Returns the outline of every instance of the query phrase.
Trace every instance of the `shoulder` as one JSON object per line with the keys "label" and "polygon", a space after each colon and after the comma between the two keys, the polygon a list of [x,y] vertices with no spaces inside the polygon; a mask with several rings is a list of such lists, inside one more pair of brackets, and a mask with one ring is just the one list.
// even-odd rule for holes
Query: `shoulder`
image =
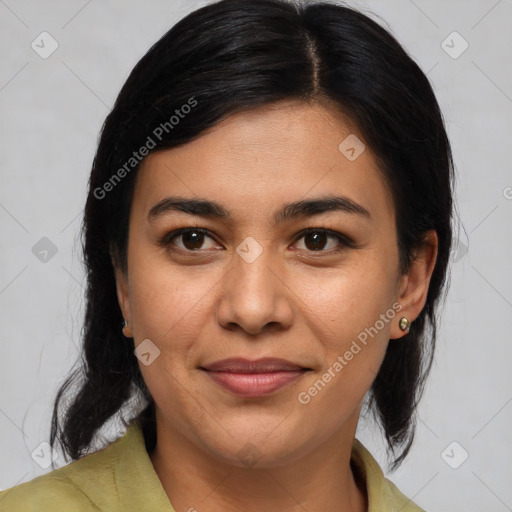
{"label": "shoulder", "polygon": [[0,512],[62,512],[71,510],[78,512],[99,512],[108,501],[108,496],[116,493],[115,469],[119,461],[119,447],[122,437],[101,450],[90,454],[65,466],[6,490],[0,493]]}
{"label": "shoulder", "polygon": [[386,478],[378,463],[361,442],[355,438],[352,451],[352,461],[366,489],[369,503],[368,512],[379,512],[384,510],[388,512],[426,512],[417,505],[400,491],[395,484]]}
{"label": "shoulder", "polygon": [[6,490],[0,493],[0,511],[19,512],[62,512],[72,506],[74,510],[82,512],[95,512],[99,510],[73,482],[68,476],[62,473],[62,468]]}
{"label": "shoulder", "polygon": [[396,504],[397,509],[395,510],[402,512],[426,512],[421,508],[410,499],[401,492],[394,483],[385,478],[386,492],[389,497],[388,500],[394,504]]}

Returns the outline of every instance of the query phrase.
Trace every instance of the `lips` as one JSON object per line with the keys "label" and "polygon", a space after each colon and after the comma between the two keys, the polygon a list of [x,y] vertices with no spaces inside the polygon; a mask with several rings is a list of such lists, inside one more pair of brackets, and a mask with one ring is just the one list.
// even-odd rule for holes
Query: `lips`
{"label": "lips", "polygon": [[243,397],[253,398],[268,395],[299,379],[310,369],[283,359],[275,358],[264,358],[252,361],[244,358],[229,358],[200,367],[218,385],[234,394]]}
{"label": "lips", "polygon": [[244,358],[231,358],[229,359],[224,359],[205,366],[203,368],[210,371],[218,371],[236,373],[266,373],[286,371],[296,371],[306,369],[308,369],[283,359],[275,358],[263,358],[252,361]]}

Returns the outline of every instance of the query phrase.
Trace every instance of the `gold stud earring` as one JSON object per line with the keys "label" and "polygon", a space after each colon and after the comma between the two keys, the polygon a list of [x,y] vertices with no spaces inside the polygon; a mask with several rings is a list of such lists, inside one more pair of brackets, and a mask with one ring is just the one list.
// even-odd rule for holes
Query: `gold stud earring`
{"label": "gold stud earring", "polygon": [[402,331],[407,331],[408,333],[411,323],[406,317],[402,317],[399,322],[399,326]]}
{"label": "gold stud earring", "polygon": [[125,319],[122,324],[122,332],[125,337],[130,338],[132,337],[131,329],[129,335],[127,331],[129,330],[128,325],[128,323]]}

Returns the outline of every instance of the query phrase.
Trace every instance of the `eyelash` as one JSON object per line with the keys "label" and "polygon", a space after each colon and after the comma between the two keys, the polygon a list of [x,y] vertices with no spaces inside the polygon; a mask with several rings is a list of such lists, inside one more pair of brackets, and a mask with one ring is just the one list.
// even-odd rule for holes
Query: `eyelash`
{"label": "eyelash", "polygon": [[[326,250],[319,250],[317,251],[305,249],[312,254],[319,254],[323,253],[330,254],[336,253],[341,251],[345,248],[355,248],[356,246],[355,242],[348,237],[336,231],[326,228],[309,228],[300,232],[295,239],[294,244],[307,235],[313,233],[322,233],[330,237],[336,238],[342,247],[325,251]],[[208,230],[200,227],[189,227],[178,229],[166,234],[158,241],[158,245],[167,249],[172,245],[171,241],[175,238],[190,232],[196,232],[207,236],[215,240]],[[175,249],[179,251],[189,253],[195,253],[202,252],[202,249],[193,250],[178,248]]]}

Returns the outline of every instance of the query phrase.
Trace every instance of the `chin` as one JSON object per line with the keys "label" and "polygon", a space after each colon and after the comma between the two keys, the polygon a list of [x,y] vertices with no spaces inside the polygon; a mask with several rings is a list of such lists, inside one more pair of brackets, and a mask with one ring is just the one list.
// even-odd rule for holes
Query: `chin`
{"label": "chin", "polygon": [[268,468],[284,466],[294,462],[312,450],[316,444],[313,438],[309,437],[303,429],[291,428],[282,417],[269,426],[269,422],[259,421],[260,425],[244,426],[236,427],[232,425],[227,429],[220,438],[201,439],[203,446],[207,446],[212,455],[230,465],[242,468]]}

